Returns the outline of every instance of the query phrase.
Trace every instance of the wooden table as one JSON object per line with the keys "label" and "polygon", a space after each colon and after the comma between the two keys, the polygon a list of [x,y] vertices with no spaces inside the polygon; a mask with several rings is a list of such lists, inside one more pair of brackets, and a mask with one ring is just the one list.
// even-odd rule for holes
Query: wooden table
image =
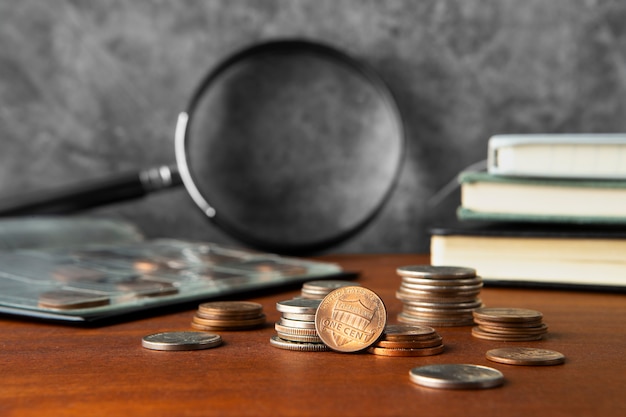
{"label": "wooden table", "polygon": [[[0,318],[0,415],[130,416],[372,416],[622,416],[626,415],[626,296],[618,294],[521,289],[487,288],[480,295],[488,306],[532,308],[542,312],[550,330],[545,340],[520,344],[487,341],[471,337],[470,327],[436,328],[446,344],[445,352],[436,356],[412,358],[376,356],[368,353],[294,352],[271,347],[269,340],[274,333],[273,324],[280,316],[275,307],[275,302],[297,296],[298,290],[278,292],[253,299],[263,304],[268,320],[267,326],[260,330],[221,333],[226,344],[210,350],[174,352],[151,351],[141,347],[141,336],[159,331],[188,330],[195,309],[97,328],[81,328]],[[427,263],[428,256],[394,255],[342,255],[322,257],[339,263],[347,269],[361,271],[360,284],[377,292],[387,305],[389,322],[394,323],[403,305],[394,297],[400,281],[394,270],[401,265]],[[503,372],[506,380],[502,387],[483,390],[442,390],[420,387],[409,380],[408,372],[412,367],[441,363],[470,363],[490,366]],[[568,358],[564,365],[531,367],[499,364],[486,360],[485,353],[489,349],[508,345],[541,347],[562,352]]]}

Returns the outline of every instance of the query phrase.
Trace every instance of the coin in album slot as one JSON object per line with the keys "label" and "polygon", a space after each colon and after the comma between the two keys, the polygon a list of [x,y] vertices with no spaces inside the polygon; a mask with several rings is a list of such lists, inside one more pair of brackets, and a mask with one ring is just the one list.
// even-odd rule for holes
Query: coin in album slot
{"label": "coin in album slot", "polygon": [[325,344],[333,350],[340,352],[355,352],[365,349],[377,341],[383,332],[386,324],[387,316],[386,308],[381,298],[372,290],[359,286],[347,286],[333,290],[322,300],[316,312],[315,325],[319,336]]}
{"label": "coin in album slot", "polygon": [[100,271],[77,265],[62,265],[54,268],[52,272],[52,278],[57,281],[65,283],[80,282],[105,282],[107,277],[106,274]]}
{"label": "coin in album slot", "polygon": [[142,279],[134,279],[134,280],[123,282],[116,284],[116,289],[129,293],[134,297],[155,297],[178,294],[178,289],[173,284]]}
{"label": "coin in album slot", "polygon": [[557,365],[565,363],[565,356],[561,353],[556,351],[538,348],[522,347],[508,347],[489,350],[486,354],[486,358],[491,361],[501,363],[513,365],[538,366]]}
{"label": "coin in album slot", "polygon": [[476,270],[473,268],[458,266],[444,266],[422,265],[409,265],[407,266],[398,267],[396,271],[398,275],[402,276],[420,278],[447,279],[461,279],[472,278],[476,276]]}
{"label": "coin in album slot", "polygon": [[331,349],[323,343],[303,342],[292,341],[283,339],[277,336],[272,336],[270,339],[270,344],[274,347],[286,350],[296,351],[311,352],[315,352],[328,351]]}
{"label": "coin in album slot", "polygon": [[204,332],[184,331],[178,332],[162,332],[144,336],[142,340],[142,346],[147,349],[155,350],[168,351],[199,350],[216,347],[222,344],[222,339],[220,335]]}
{"label": "coin in album slot", "polygon": [[466,364],[436,364],[412,368],[409,372],[410,380],[419,385],[431,388],[446,389],[483,389],[492,388],[500,386],[504,383],[504,377],[502,373],[496,369],[480,365]]}
{"label": "coin in album slot", "polygon": [[110,300],[108,296],[86,292],[64,289],[60,289],[58,290],[52,290],[40,294],[38,300],[38,306],[42,308],[62,310],[67,310],[89,308],[104,306],[110,304]]}

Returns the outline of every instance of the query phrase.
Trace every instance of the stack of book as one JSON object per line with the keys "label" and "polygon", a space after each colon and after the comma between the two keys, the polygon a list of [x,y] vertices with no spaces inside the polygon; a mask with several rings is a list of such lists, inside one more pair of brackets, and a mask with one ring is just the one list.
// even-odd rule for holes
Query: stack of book
{"label": "stack of book", "polygon": [[525,285],[566,286],[622,290],[626,289],[626,134],[497,135],[489,139],[487,172],[462,172],[459,177],[461,189],[461,203],[457,213],[458,225],[431,229],[431,261],[433,265],[464,265],[474,267],[486,282]]}

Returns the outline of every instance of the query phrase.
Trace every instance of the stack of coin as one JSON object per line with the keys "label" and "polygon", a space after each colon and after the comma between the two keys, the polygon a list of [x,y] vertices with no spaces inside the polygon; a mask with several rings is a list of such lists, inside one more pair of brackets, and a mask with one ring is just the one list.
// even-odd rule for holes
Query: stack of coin
{"label": "stack of coin", "polygon": [[314,281],[305,282],[302,287],[301,294],[302,298],[311,299],[322,299],[332,291],[338,288],[346,286],[357,286],[360,284],[349,281],[343,280],[318,280]]}
{"label": "stack of coin", "polygon": [[271,345],[282,349],[302,351],[325,351],[329,349],[322,341],[318,335],[315,326],[315,314],[320,304],[321,299],[311,299],[300,298],[281,301],[276,304],[277,310],[282,313],[280,320],[274,324],[277,335],[272,337],[270,340]]}
{"label": "stack of coin", "polygon": [[474,311],[474,320],[477,326],[472,329],[472,335],[478,338],[497,341],[529,341],[540,340],[547,331],[547,326],[543,321],[543,317],[542,313],[534,310],[519,308],[481,308]]}
{"label": "stack of coin", "polygon": [[198,330],[210,331],[213,330],[242,330],[256,328],[263,326],[266,321],[266,317],[263,312],[262,305],[257,303],[244,301],[217,301],[200,304],[198,310],[192,320],[191,326]]}
{"label": "stack of coin", "polygon": [[403,325],[386,325],[382,335],[378,341],[368,348],[368,352],[378,355],[387,356],[429,356],[438,354],[443,352],[444,348],[441,336],[432,328],[428,326],[408,325]]}
{"label": "stack of coin", "polygon": [[483,306],[482,302],[478,296],[483,285],[482,278],[476,275],[475,269],[464,267],[446,266],[415,265],[399,267],[396,271],[402,278],[401,285],[395,295],[403,304],[403,310],[398,316],[398,320],[403,323],[433,326],[464,326],[473,324],[473,318],[472,313],[475,309]]}

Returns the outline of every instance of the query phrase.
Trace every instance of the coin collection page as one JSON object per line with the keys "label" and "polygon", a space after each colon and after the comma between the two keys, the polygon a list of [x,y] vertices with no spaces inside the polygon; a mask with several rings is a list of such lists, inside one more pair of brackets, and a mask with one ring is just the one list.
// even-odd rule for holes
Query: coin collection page
{"label": "coin collection page", "polygon": [[73,321],[88,321],[153,308],[265,288],[277,287],[318,278],[328,277],[341,273],[341,268],[335,264],[293,258],[232,248],[221,245],[169,239],[156,239],[125,244],[85,246],[73,249],[21,250],[0,252],[0,312],[45,318]]}

